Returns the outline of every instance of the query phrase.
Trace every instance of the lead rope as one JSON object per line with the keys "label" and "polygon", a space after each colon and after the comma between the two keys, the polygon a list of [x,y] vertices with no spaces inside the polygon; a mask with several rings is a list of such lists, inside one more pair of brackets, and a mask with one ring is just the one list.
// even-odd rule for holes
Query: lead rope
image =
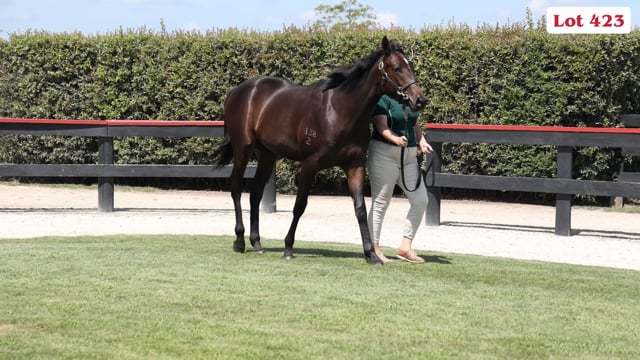
{"label": "lead rope", "polygon": [[[406,185],[404,167],[404,153],[405,147],[401,147],[401,162],[400,166],[402,183],[404,187],[407,192],[415,192],[419,187],[422,176],[418,175],[417,181],[415,186],[412,190]],[[405,124],[405,134],[408,138],[409,131],[408,118],[408,113],[406,105],[403,104],[403,112]],[[421,162],[418,158],[417,163],[419,174],[421,170]]]}

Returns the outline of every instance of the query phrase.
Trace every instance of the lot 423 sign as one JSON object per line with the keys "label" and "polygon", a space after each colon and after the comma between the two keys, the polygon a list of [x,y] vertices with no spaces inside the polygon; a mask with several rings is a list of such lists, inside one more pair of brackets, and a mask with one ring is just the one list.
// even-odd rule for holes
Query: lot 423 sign
{"label": "lot 423 sign", "polygon": [[548,33],[561,34],[622,34],[631,32],[631,11],[630,7],[548,7],[547,11],[546,21]]}

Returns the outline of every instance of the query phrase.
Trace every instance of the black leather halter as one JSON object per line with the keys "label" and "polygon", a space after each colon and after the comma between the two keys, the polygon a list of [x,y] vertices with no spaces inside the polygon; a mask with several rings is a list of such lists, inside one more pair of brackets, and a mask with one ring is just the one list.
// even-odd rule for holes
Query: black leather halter
{"label": "black leather halter", "polygon": [[408,88],[415,84],[419,84],[419,81],[415,80],[410,81],[407,85],[400,86],[388,76],[387,72],[384,69],[384,62],[381,60],[378,67],[381,72],[383,80],[389,82],[395,89],[397,94],[402,98],[403,102],[409,102],[409,96],[407,92]]}

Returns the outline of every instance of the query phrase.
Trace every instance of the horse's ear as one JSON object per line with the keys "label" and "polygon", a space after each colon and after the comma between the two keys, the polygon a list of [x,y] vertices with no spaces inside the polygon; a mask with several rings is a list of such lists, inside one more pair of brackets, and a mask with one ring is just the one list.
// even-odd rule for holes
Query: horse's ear
{"label": "horse's ear", "polygon": [[389,52],[389,41],[386,35],[385,35],[382,40],[381,44],[382,46],[382,50],[386,52]]}

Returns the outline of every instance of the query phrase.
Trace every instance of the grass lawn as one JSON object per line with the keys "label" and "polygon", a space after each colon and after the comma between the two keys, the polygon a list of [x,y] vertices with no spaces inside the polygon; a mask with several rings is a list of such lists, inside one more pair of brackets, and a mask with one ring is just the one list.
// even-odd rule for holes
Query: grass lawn
{"label": "grass lawn", "polygon": [[231,237],[192,236],[112,236],[104,237],[44,238],[21,240],[0,240],[0,359],[322,359],[394,358],[403,359],[533,359],[548,358],[571,359],[640,359],[640,272],[448,254],[420,253],[430,261],[426,264],[391,263],[382,267],[366,265],[358,245],[297,242],[294,261],[282,261],[283,241],[263,240],[267,253],[233,254]]}

